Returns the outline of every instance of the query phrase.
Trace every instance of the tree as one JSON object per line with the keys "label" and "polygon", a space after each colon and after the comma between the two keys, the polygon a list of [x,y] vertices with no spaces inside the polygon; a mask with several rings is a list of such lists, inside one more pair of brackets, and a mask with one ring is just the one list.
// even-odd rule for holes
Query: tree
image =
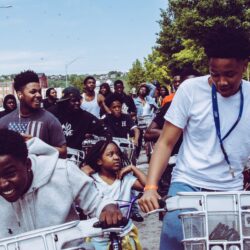
{"label": "tree", "polygon": [[79,89],[80,91],[81,93],[83,89],[83,81],[85,77],[83,76],[85,75],[79,75],[73,74],[69,76],[69,81],[70,85],[71,85]]}
{"label": "tree", "polygon": [[213,27],[217,25],[240,28],[245,29],[248,33],[250,29],[250,0],[189,0],[185,1],[181,0],[169,0],[168,10],[162,10],[160,24],[161,30],[158,36],[156,49],[165,57],[165,64],[170,70],[172,75],[179,71],[191,67],[203,73],[207,71],[204,62],[206,62],[206,58],[202,48],[202,40],[205,34]]}
{"label": "tree", "polygon": [[161,84],[166,84],[170,79],[169,73],[170,73],[168,69],[164,63],[164,59],[160,52],[154,49],[153,49],[152,53],[148,55],[148,57],[144,59],[145,77],[147,81],[152,82],[155,80],[156,80]]}
{"label": "tree", "polygon": [[127,75],[127,79],[126,79],[127,84],[131,87],[135,87],[142,83],[146,81],[145,75],[145,71],[143,67],[141,62],[137,59],[132,65],[132,67],[129,71]]}

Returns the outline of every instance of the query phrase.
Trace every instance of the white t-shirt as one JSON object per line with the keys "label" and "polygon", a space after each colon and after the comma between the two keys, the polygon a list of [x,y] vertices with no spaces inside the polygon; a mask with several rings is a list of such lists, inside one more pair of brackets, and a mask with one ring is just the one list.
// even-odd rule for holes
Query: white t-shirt
{"label": "white t-shirt", "polygon": [[[92,175],[92,176],[95,181],[96,186],[98,190],[108,197],[112,197],[112,199],[116,201],[121,205],[127,204],[129,203],[126,203],[131,201],[131,193],[132,187],[137,179],[136,177],[131,174],[128,174],[124,176],[122,180],[116,179],[113,184],[110,185],[104,181],[103,180],[99,175],[100,174],[96,173]],[[123,237],[125,235],[132,230],[133,226],[132,220],[130,219],[122,234]],[[128,208],[121,208],[122,215],[126,217],[126,214],[128,210]],[[121,202],[124,201],[126,202]]]}
{"label": "white t-shirt", "polygon": [[83,98],[82,99],[81,108],[86,111],[92,114],[98,118],[99,120],[100,116],[100,107],[98,101],[98,95],[99,94],[95,93],[95,96],[93,100],[91,101],[86,101],[85,93],[83,93],[82,96]]}
{"label": "white t-shirt", "polygon": [[[242,172],[245,164],[250,153],[250,83],[243,80],[242,88],[244,99],[244,105],[241,120],[235,128],[223,142],[226,151],[235,174],[235,178],[232,177],[227,163],[221,150],[215,127],[213,113],[211,87],[208,82],[208,76],[204,76],[186,80],[179,88],[165,117],[166,120],[178,127],[183,129],[183,142],[178,155],[177,162],[172,174],[172,182],[183,182],[194,186],[208,189],[225,191],[228,190],[241,190],[243,186],[243,177]],[[222,137],[226,134],[235,122],[238,117],[240,105],[240,94],[239,91],[234,95],[226,98],[217,93],[218,105],[220,119],[221,133]]]}
{"label": "white t-shirt", "polygon": [[152,113],[151,107],[149,103],[147,101],[144,106],[142,108],[142,116],[149,115]]}

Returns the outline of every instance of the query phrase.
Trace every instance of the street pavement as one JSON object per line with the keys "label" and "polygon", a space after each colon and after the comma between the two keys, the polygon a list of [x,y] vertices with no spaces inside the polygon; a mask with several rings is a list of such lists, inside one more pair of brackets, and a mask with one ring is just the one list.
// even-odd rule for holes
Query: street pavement
{"label": "street pavement", "polygon": [[[144,221],[139,223],[135,221],[135,224],[138,228],[139,232],[139,236],[141,244],[142,244],[143,250],[158,250],[159,248],[160,235],[161,231],[162,223],[158,218],[158,213],[145,217],[144,216]],[[147,175],[148,165],[145,153],[143,150],[138,161],[137,166],[140,169]],[[142,212],[141,215],[145,216]]]}

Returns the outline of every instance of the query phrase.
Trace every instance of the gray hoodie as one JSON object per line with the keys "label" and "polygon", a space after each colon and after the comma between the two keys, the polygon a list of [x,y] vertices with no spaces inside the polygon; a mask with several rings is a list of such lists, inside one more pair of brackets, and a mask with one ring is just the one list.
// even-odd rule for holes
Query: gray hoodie
{"label": "gray hoodie", "polygon": [[69,221],[78,219],[77,215],[72,205],[74,202],[80,206],[86,214],[92,217],[99,216],[103,208],[108,204],[114,203],[113,201],[102,196],[97,190],[92,179],[79,170],[77,166],[67,160],[59,159],[57,150],[37,138],[34,138],[28,141],[29,157],[32,162],[32,170],[34,175],[32,184],[30,188],[20,199],[13,203],[7,202],[4,198],[0,196],[0,238],[11,236],[21,233],[40,228],[61,224]]}

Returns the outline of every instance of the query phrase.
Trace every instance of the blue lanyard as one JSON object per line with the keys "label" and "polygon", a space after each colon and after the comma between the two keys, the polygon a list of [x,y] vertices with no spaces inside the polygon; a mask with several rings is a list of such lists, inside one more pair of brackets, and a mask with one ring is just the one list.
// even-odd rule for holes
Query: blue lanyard
{"label": "blue lanyard", "polygon": [[238,124],[240,120],[242,115],[244,102],[244,98],[242,90],[242,83],[240,86],[240,107],[239,114],[237,119],[233,125],[225,135],[224,137],[221,137],[220,125],[220,121],[219,114],[217,96],[217,92],[215,84],[212,84],[212,99],[213,111],[214,121],[216,129],[216,131],[220,144],[221,149],[225,159],[229,167],[229,171],[234,179],[235,175],[234,177],[234,171],[231,166],[230,161],[226,152],[223,144],[223,140],[227,138],[237,125]]}

